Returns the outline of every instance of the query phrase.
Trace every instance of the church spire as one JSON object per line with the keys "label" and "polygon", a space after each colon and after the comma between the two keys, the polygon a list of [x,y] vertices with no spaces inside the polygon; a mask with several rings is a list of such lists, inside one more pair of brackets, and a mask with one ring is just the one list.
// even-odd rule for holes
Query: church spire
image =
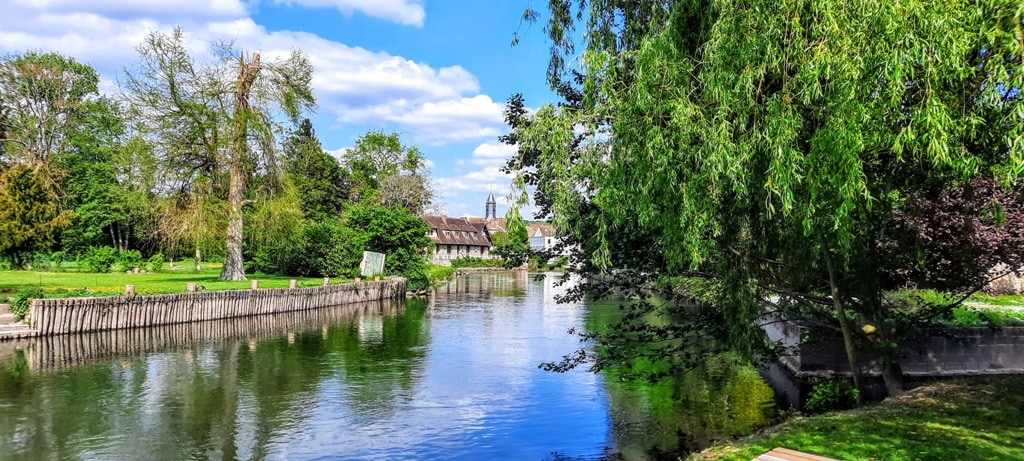
{"label": "church spire", "polygon": [[489,220],[496,219],[496,201],[494,197],[493,192],[490,192],[486,204],[486,208],[485,219]]}

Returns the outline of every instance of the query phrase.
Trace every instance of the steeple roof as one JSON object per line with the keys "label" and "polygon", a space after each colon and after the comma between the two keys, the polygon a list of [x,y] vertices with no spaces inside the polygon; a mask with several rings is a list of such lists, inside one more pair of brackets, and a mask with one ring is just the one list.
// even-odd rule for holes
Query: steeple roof
{"label": "steeple roof", "polygon": [[488,198],[486,202],[486,204],[496,204],[496,201],[494,197],[493,192],[490,192]]}

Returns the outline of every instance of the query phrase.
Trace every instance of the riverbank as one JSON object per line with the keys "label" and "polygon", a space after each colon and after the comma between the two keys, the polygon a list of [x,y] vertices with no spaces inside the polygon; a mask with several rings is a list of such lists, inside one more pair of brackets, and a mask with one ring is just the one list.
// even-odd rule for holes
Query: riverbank
{"label": "riverbank", "polygon": [[822,456],[850,461],[861,460],[895,460],[969,459],[978,460],[1024,459],[1024,393],[1024,376],[966,378],[932,383],[908,392],[903,395],[853,410],[810,417],[799,417],[728,444],[723,444],[690,456],[689,460],[749,460],[776,447],[784,447]]}
{"label": "riverbank", "polygon": [[[43,289],[48,297],[56,297],[70,293],[74,296],[99,296],[123,294],[126,285],[134,285],[136,294],[161,294],[185,292],[188,283],[194,283],[204,287],[204,291],[214,291],[250,288],[252,279],[258,280],[260,288],[288,288],[291,279],[296,279],[297,287],[319,286],[323,284],[323,278],[307,278],[260,274],[248,274],[249,281],[219,281],[220,263],[216,264],[205,264],[202,270],[180,268],[158,272],[134,273],[117,272],[105,273],[46,271],[30,271],[12,270],[0,271],[0,303],[5,296],[12,296],[24,290],[36,288]],[[334,283],[352,281],[338,278],[330,280]]]}
{"label": "riverbank", "polygon": [[148,327],[306,310],[330,306],[403,298],[406,294],[406,280],[402,278],[391,278],[387,280],[302,288],[294,287],[270,289],[259,289],[254,282],[251,290],[231,290],[211,292],[195,291],[180,294],[142,295],[131,294],[109,297],[46,298],[33,299],[30,306],[28,327],[0,332],[0,339],[11,340],[29,337]]}

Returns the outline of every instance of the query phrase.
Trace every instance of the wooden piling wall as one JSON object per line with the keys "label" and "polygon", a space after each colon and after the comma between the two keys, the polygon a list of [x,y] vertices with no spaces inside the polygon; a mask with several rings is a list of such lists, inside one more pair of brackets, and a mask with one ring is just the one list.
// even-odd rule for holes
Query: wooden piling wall
{"label": "wooden piling wall", "polygon": [[390,280],[321,286],[317,287],[238,290],[141,296],[137,295],[87,298],[33,299],[30,309],[30,328],[36,330],[40,336],[113,330],[185,323],[297,311],[323,307],[405,297],[406,279],[396,278]]}
{"label": "wooden piling wall", "polygon": [[203,322],[186,323],[143,328],[111,330],[71,335],[54,335],[21,341],[18,345],[24,352],[30,370],[36,372],[53,372],[93,363],[118,359],[130,360],[150,353],[200,349],[209,345],[240,344],[255,347],[257,342],[291,335],[312,334],[326,335],[331,326],[351,321],[365,315],[394,315],[404,309],[405,298],[393,300],[382,300],[320,308],[308,311],[297,311]]}

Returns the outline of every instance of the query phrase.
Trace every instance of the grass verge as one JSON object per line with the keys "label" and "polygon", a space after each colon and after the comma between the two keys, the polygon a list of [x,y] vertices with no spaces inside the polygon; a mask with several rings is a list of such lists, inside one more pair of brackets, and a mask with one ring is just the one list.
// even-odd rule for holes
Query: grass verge
{"label": "grass verge", "polygon": [[136,294],[156,294],[185,292],[187,283],[194,282],[201,286],[207,291],[238,289],[250,289],[252,280],[259,280],[259,288],[284,288],[289,286],[289,279],[296,278],[298,287],[320,286],[324,283],[322,278],[298,278],[286,276],[259,274],[248,274],[249,281],[234,282],[217,280],[220,274],[220,266],[211,264],[200,271],[179,269],[165,272],[150,272],[142,274],[19,271],[0,271],[0,303],[5,297],[32,288],[41,288],[47,297],[86,296],[98,296],[124,294],[125,285],[135,285]]}
{"label": "grass verge", "polygon": [[927,460],[948,459],[993,460],[1024,459],[1024,392],[1024,376],[961,379],[934,383],[911,391],[901,396],[853,410],[810,417],[799,417],[728,445],[721,445],[690,456],[690,460],[749,460],[776,447],[784,447],[818,455],[849,461],[864,460]]}

